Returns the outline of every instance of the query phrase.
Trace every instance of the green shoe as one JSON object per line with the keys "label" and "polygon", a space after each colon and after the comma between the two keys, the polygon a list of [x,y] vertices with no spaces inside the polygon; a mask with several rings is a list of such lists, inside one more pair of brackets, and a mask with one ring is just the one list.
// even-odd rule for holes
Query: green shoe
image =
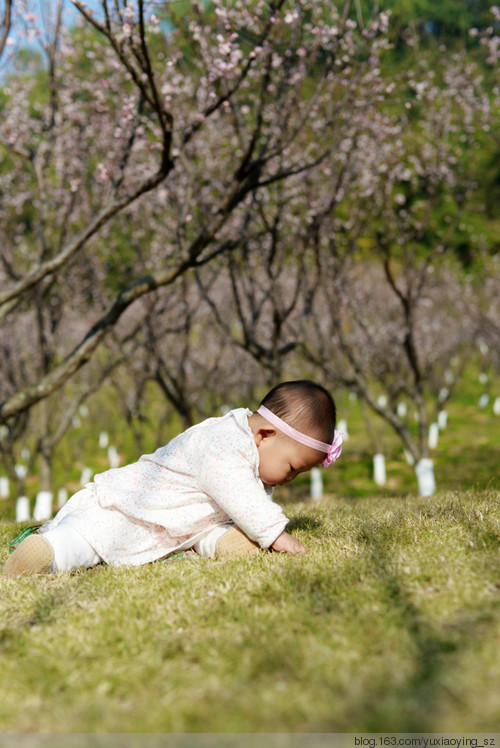
{"label": "green shoe", "polygon": [[39,529],[39,525],[31,526],[24,529],[21,532],[10,544],[9,549],[9,553],[13,553],[24,539],[29,536],[35,533]]}
{"label": "green shoe", "polygon": [[186,560],[184,559],[196,560],[200,559],[200,556],[192,550],[186,550],[188,551],[175,553],[161,560],[162,563],[171,563],[178,560]]}

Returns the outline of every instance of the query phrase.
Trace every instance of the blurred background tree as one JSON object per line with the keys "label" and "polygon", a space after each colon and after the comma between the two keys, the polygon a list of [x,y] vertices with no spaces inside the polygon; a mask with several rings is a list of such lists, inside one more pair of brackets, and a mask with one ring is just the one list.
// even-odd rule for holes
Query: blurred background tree
{"label": "blurred background tree", "polygon": [[369,3],[358,0],[326,5],[315,0],[192,3],[56,2],[41,19],[38,3],[3,4],[0,49],[4,62],[0,107],[0,312],[2,463],[21,493],[27,489],[16,467],[29,444],[29,473],[43,489],[51,486],[54,457],[73,437],[69,435],[83,407],[105,421],[110,399],[117,399],[112,418],[127,425],[139,452],[144,448],[144,434],[153,428],[157,439],[168,438],[169,426],[183,428],[228,406],[253,402],[277,379],[307,375],[351,392],[388,423],[416,463],[429,457],[428,428],[454,393],[480,342],[498,372],[498,298],[496,258],[500,237],[497,209],[500,178],[498,47],[498,11],[482,2]]}

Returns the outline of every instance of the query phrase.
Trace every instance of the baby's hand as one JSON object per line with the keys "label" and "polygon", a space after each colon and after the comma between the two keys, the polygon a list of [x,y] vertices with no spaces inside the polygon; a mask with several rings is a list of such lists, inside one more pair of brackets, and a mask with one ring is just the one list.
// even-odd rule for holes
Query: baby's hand
{"label": "baby's hand", "polygon": [[295,555],[307,552],[307,550],[303,544],[298,540],[286,532],[282,532],[272,544],[271,547],[274,551],[281,552],[286,552]]}

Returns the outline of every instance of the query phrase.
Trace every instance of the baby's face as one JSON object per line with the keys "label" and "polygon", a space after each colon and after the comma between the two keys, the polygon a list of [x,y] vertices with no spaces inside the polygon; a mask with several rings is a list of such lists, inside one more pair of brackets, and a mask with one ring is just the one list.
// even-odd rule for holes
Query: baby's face
{"label": "baby's face", "polygon": [[271,486],[282,485],[290,482],[299,474],[307,471],[322,461],[324,454],[316,450],[301,444],[280,433],[276,433],[263,439],[257,445],[259,456],[259,475],[264,484]]}

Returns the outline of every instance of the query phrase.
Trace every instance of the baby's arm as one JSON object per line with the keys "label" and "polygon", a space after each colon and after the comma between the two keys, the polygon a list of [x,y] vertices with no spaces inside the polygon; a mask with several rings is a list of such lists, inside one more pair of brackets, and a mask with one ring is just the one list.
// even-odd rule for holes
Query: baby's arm
{"label": "baby's arm", "polygon": [[281,552],[286,552],[295,555],[307,552],[307,550],[303,544],[297,539],[292,536],[287,532],[283,531],[270,546],[274,551]]}
{"label": "baby's arm", "polygon": [[241,457],[237,462],[228,451],[224,454],[225,464],[214,470],[215,459],[207,448],[199,461],[200,473],[199,484],[201,488],[223,511],[246,536],[257,543],[263,549],[271,547],[284,532],[288,520],[280,506],[269,499],[261,482],[257,480],[250,464],[242,463]]}
{"label": "baby's arm", "polygon": [[289,553],[294,555],[304,553],[306,550],[302,543],[285,531],[288,520],[280,506],[271,501],[256,473],[252,455],[248,452],[247,435],[241,434],[241,444],[228,442],[223,433],[224,440],[212,439],[197,456],[198,478],[199,487],[227,514],[241,532],[264,549],[269,548],[275,551]]}

